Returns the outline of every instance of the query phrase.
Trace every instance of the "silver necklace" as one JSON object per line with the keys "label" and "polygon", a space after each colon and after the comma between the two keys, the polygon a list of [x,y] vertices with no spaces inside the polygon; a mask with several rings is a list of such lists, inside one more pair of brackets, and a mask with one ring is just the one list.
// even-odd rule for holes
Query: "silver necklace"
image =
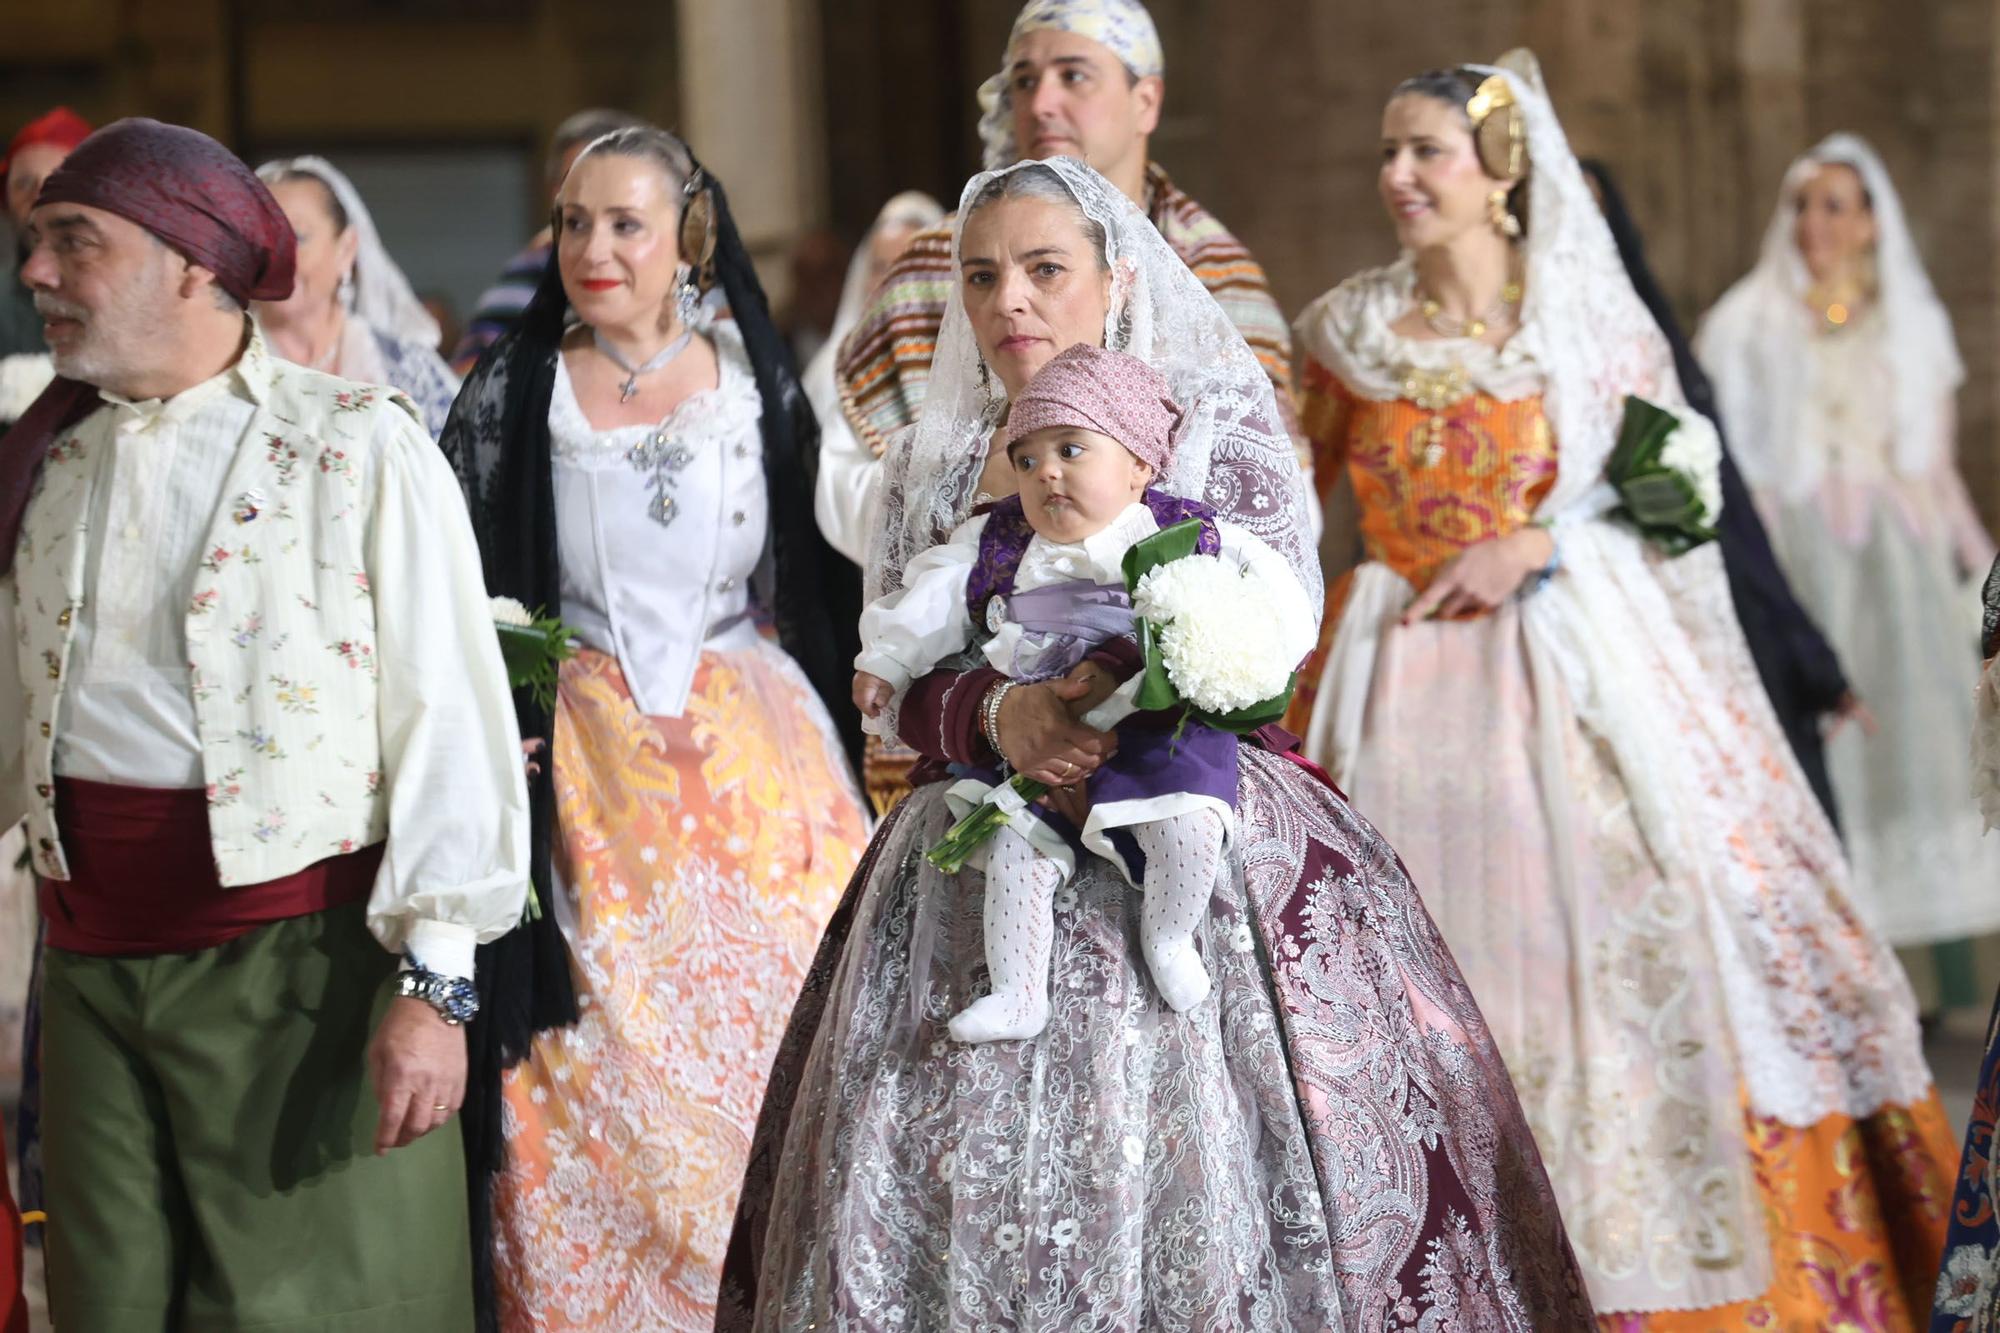
{"label": "silver necklace", "polygon": [[639,377],[659,370],[677,357],[691,341],[693,329],[686,328],[657,353],[641,365],[635,367],[593,327],[592,334],[595,347],[628,374],[620,387],[621,403],[629,401],[637,392],[637,381]]}

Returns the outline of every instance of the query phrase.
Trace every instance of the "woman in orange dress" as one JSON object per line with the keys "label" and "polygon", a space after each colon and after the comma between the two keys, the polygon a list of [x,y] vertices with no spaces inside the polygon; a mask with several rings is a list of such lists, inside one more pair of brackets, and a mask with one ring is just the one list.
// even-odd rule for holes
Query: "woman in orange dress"
{"label": "woman in orange dress", "polygon": [[[1493,1027],[1547,1165],[1604,1330],[1911,1329],[1928,1312],[1950,1191],[1952,1139],[1922,1059],[1914,1003],[1892,955],[1853,912],[1841,851],[1758,686],[1713,542],[1672,559],[1618,519],[1606,469],[1630,395],[1683,410],[1667,344],[1638,299],[1529,59],[1519,71],[1481,66],[1420,76],[1397,89],[1384,114],[1381,190],[1407,254],[1397,264],[1352,278],[1309,308],[1297,326],[1308,359],[1306,426],[1319,447],[1319,477],[1350,479],[1366,557],[1335,591],[1315,696],[1296,716],[1317,759],[1400,851]],[[1719,512],[1712,471],[1675,444],[1677,463]]]}
{"label": "woman in orange dress", "polygon": [[[561,670],[552,716],[533,698],[521,700],[523,736],[550,738],[531,787],[549,875],[537,888],[544,917],[515,935],[517,990],[499,998],[519,1023],[489,1041],[496,1063],[526,1053],[505,1075],[490,1255],[505,1330],[707,1330],[713,1323],[723,1253],[772,1055],[820,935],[856,863],[869,828],[828,704],[845,716],[856,616],[839,592],[853,577],[820,539],[812,517],[812,424],[717,184],[674,137],[646,126],[599,138],[578,157],[559,193],[554,260],[521,325],[486,353],[456,405],[441,443],[464,478],[492,591],[563,616],[582,648]],[[715,314],[701,288],[717,273],[730,315]],[[574,982],[574,1009],[561,1012],[561,989]]]}

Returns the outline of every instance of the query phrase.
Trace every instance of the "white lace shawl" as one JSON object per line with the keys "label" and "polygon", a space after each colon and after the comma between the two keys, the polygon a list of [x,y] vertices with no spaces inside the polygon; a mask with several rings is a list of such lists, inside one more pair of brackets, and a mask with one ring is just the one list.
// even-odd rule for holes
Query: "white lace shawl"
{"label": "white lace shawl", "polygon": [[[1103,345],[1138,356],[1165,375],[1184,414],[1174,440],[1174,459],[1155,484],[1166,493],[1204,501],[1273,548],[1292,567],[1316,612],[1323,602],[1323,581],[1311,536],[1304,483],[1268,377],[1221,307],[1134,204],[1112,184],[1075,158],[1022,163],[976,176],[964,187],[953,241],[954,270],[968,204],[992,179],[1020,170],[1051,170],[1107,237],[1105,260],[1115,274]],[[867,569],[866,594],[870,602],[901,587],[903,570],[915,556],[942,541],[971,514],[991,434],[1008,405],[998,378],[983,373],[980,353],[955,280],[948,298],[921,419],[889,442],[880,516]]]}
{"label": "white lace shawl", "polygon": [[1802,398],[1809,392],[1814,315],[1805,300],[1811,279],[1795,239],[1795,213],[1799,191],[1825,164],[1844,164],[1858,172],[1870,196],[1876,228],[1877,304],[1886,326],[1882,344],[1895,384],[1893,461],[1898,472],[1913,479],[1927,475],[1952,454],[1950,399],[1965,376],[1948,315],[1933,289],[1891,180],[1878,155],[1858,136],[1841,132],[1822,141],[1788,168],[1757,266],[1728,290],[1704,319],[1695,339],[1696,351],[1712,379],[1737,462],[1752,488],[1792,503],[1815,492],[1826,462],[1803,428]]}

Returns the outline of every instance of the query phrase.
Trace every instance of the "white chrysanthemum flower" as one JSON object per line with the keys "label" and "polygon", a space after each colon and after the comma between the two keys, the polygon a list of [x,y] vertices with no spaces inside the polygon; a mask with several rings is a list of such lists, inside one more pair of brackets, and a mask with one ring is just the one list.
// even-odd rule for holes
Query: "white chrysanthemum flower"
{"label": "white chrysanthemum flower", "polygon": [[1704,511],[1704,521],[1711,527],[1719,520],[1723,504],[1720,480],[1721,442],[1713,425],[1704,415],[1691,409],[1683,409],[1675,413],[1680,423],[1662,444],[1660,464],[1686,477],[1693,486]]}
{"label": "white chrysanthemum flower", "polygon": [[511,597],[497,596],[490,599],[490,615],[496,624],[524,627],[533,626],[533,617],[522,603]]}
{"label": "white chrysanthemum flower", "polygon": [[1141,579],[1132,596],[1136,613],[1160,628],[1159,649],[1167,672],[1181,698],[1205,713],[1229,713],[1271,699],[1286,688],[1292,673],[1312,645],[1313,625],[1310,611],[1296,590],[1258,576],[1226,559],[1190,555],[1155,568]]}

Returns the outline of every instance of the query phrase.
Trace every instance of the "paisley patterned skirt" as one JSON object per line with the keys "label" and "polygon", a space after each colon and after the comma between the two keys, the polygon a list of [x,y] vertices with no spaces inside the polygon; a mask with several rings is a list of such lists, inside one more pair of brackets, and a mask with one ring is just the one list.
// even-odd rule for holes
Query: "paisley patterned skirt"
{"label": "paisley patterned skirt", "polygon": [[712,1326],[720,1265],[771,1057],[821,932],[866,841],[867,822],[826,713],[793,662],[762,640],[744,649],[704,652],[683,717],[648,717],[637,710],[616,659],[587,650],[562,668],[553,759],[557,792],[558,866],[583,1017],[577,1027],[544,1035],[505,1081],[508,1168],[496,1184],[496,1261],[503,1325],[507,1330],[706,1330]]}
{"label": "paisley patterned skirt", "polygon": [[1393,851],[1329,786],[1292,761],[1245,747],[1240,759],[1239,831],[1201,939],[1215,994],[1184,1016],[1164,1007],[1136,945],[1140,898],[1107,862],[1088,857],[1057,896],[1049,1026],[1034,1039],[967,1046],[947,1037],[945,1020],[984,991],[981,877],[940,875],[922,856],[952,823],[940,782],[917,790],[884,823],[827,933],[773,1070],[724,1278],[718,1329],[1058,1330],[1460,1330],[1562,1333],[1591,1328],[1591,1311],[1530,1134],[1481,1016]]}

